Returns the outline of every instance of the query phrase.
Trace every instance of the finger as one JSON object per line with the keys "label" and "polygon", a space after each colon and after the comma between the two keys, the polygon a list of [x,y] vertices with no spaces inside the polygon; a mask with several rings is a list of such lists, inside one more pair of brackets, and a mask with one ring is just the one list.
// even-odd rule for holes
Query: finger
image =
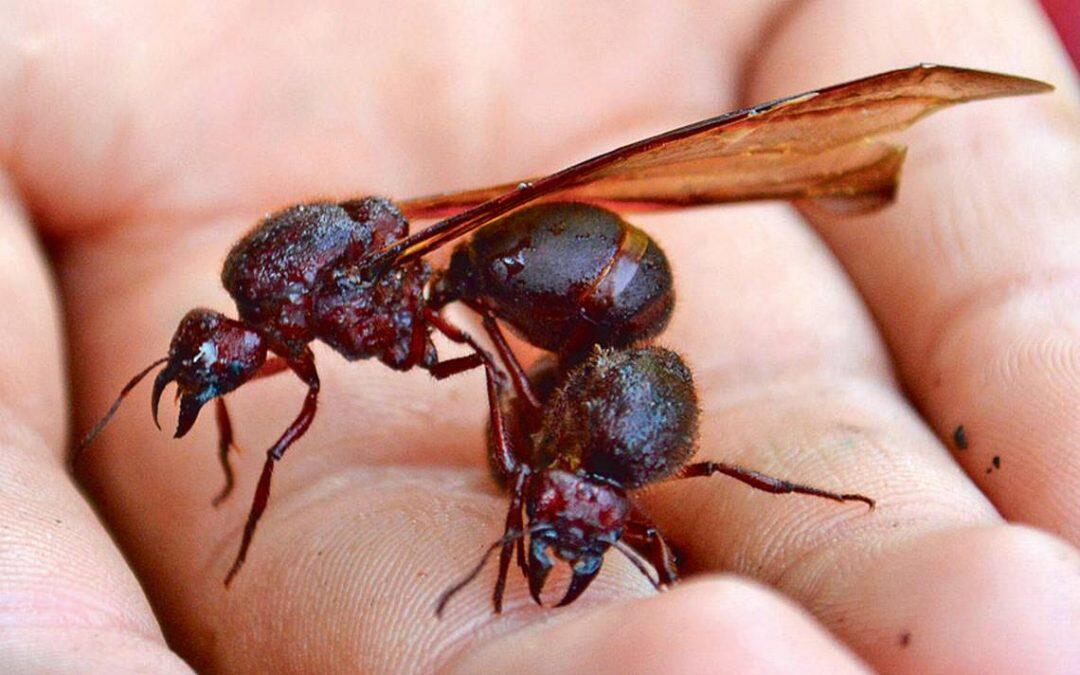
{"label": "finger", "polygon": [[0,176],[0,285],[0,344],[3,354],[0,366],[0,549],[0,669],[9,672],[85,672],[89,670],[152,669],[156,672],[184,672],[188,669],[166,647],[144,596],[127,565],[66,473],[66,411],[57,302],[42,259],[28,231],[26,220],[4,176]]}
{"label": "finger", "polygon": [[[853,647],[875,663],[919,673],[931,664],[945,672],[1071,672],[1080,661],[1080,647],[1075,638],[1076,619],[1080,614],[1080,585],[1075,580],[1080,558],[1076,549],[1043,532],[1022,526],[994,526],[982,528],[945,530],[912,537],[876,560],[850,587],[823,589],[819,605],[833,607],[832,621],[852,626],[878,626],[880,633],[841,628],[842,636],[857,636]],[[822,576],[821,561],[806,566],[805,576]]]}
{"label": "finger", "polygon": [[[638,223],[659,238],[673,262],[680,304],[663,341],[682,350],[694,371],[703,415],[697,459],[733,462],[781,478],[837,492],[861,493],[878,501],[875,509],[798,495],[769,495],[722,476],[677,481],[648,490],[643,497],[649,511],[683,557],[685,572],[731,570],[751,575],[797,599],[875,668],[925,670],[947,663],[973,672],[998,658],[1037,670],[1061,656],[1062,622],[1080,609],[1077,578],[1069,571],[1076,554],[1058,541],[1010,530],[905,400],[867,314],[841,268],[794,214],[780,206],[748,206],[642,217]],[[1026,597],[1031,604],[1024,621],[989,623],[976,618]],[[982,584],[954,585],[964,573],[976,574]],[[1012,644],[1046,646],[1017,653]],[[880,598],[903,596],[906,602],[880,602]],[[963,558],[963,549],[979,560]]]}
{"label": "finger", "polygon": [[727,577],[690,582],[660,596],[612,604],[568,620],[540,624],[513,635],[511,639],[495,640],[452,663],[451,673],[495,672],[536,673],[563,672],[618,673],[713,673],[722,662],[724,671],[765,673],[818,672],[843,673],[864,671],[863,666],[816,623],[788,601],[744,581]]}
{"label": "finger", "polygon": [[[210,551],[199,546],[168,565],[172,584],[159,583],[155,574],[149,577],[169,614],[170,640],[201,671],[255,671],[269,663],[282,672],[428,672],[479,647],[539,621],[570,620],[604,603],[653,592],[649,583],[625,561],[612,557],[587,595],[564,612],[535,606],[517,569],[512,567],[502,615],[494,615],[491,602],[496,570],[490,562],[475,581],[453,597],[440,619],[434,612],[441,593],[463,577],[491,542],[501,535],[507,498],[494,490],[485,471],[437,468],[346,467],[276,498],[263,521],[250,560],[227,591],[221,582],[235,552],[237,526]],[[547,602],[553,604],[569,580],[563,566],[552,573]]]}
{"label": "finger", "polygon": [[[921,60],[973,65],[1045,79],[1059,86],[1053,95],[974,105],[924,123],[908,136],[911,146],[897,205],[855,222],[811,207],[806,211],[846,267],[874,313],[897,360],[900,377],[941,438],[949,440],[962,424],[968,447],[956,450],[956,459],[1008,519],[1035,524],[1080,543],[1080,456],[1075,451],[1080,435],[1080,215],[1075,203],[1080,181],[1080,117],[1075,75],[1034,2],[1002,1],[989,12],[984,2],[912,2],[899,5],[852,2],[809,2],[789,17],[757,62],[751,88],[753,99],[804,88],[822,79],[832,81]],[[887,33],[906,36],[899,40],[866,40],[865,35]]]}

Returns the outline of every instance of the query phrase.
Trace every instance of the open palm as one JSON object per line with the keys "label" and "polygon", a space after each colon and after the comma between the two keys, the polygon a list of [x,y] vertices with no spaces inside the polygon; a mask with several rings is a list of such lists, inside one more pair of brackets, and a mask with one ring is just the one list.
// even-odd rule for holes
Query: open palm
{"label": "open palm", "polygon": [[[883,3],[764,1],[592,7],[335,5],[191,9],[188,3],[26,3],[0,13],[0,156],[3,161],[0,335],[0,494],[3,663],[47,670],[202,669],[220,671],[637,671],[787,670],[1048,671],[1080,664],[1080,556],[1080,242],[1075,196],[1080,190],[1080,121],[1073,73],[1034,5],[1025,2]],[[1057,83],[1054,96],[983,103],[934,117],[906,136],[912,147],[898,204],[872,216],[851,217],[774,203],[688,210],[634,218],[664,245],[676,274],[679,307],[662,343],[683,353],[694,370],[704,415],[698,459],[723,459],[824,488],[872,495],[878,509],[760,493],[721,477],[652,489],[642,500],[698,577],[659,597],[625,560],[610,555],[599,581],[569,609],[537,609],[519,578],[511,581],[504,615],[491,614],[489,576],[468,588],[437,621],[434,601],[500,533],[506,503],[486,474],[484,385],[479,371],[435,383],[424,372],[396,373],[376,363],[348,364],[323,345],[314,346],[323,384],[319,417],[277,470],[275,490],[246,566],[228,592],[223,588],[265,449],[296,414],[305,388],[285,377],[252,384],[229,397],[239,446],[237,493],[217,510],[209,506],[221,480],[209,415],[181,442],[155,430],[140,390],[76,469],[90,504],[65,473],[70,405],[77,430],[88,428],[131,374],[163,354],[180,315],[198,305],[235,313],[217,277],[228,246],[264,213],[290,202],[376,193],[402,197],[535,175],[649,133],[747,104],[916,62],[933,61],[1021,74]],[[958,425],[966,428],[966,449],[947,443]],[[48,261],[34,250],[32,225],[48,246]]]}

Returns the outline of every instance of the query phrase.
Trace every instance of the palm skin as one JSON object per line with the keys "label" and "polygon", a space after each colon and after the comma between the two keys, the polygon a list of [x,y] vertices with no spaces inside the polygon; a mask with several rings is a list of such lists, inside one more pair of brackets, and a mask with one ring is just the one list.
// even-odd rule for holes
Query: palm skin
{"label": "palm skin", "polygon": [[[0,233],[13,260],[0,274],[4,296],[0,393],[5,449],[0,478],[0,519],[8,525],[3,556],[4,665],[51,670],[195,669],[219,671],[561,671],[861,670],[978,672],[1067,670],[1080,662],[1074,627],[1080,624],[1080,487],[1080,304],[1077,297],[1078,116],[1075,77],[1033,6],[1026,3],[873,3],[720,3],[713,7],[479,7],[281,8],[30,4],[6,9],[0,41],[0,146],[6,180]],[[315,425],[285,459],[247,566],[227,593],[220,584],[236,548],[262,452],[298,409],[303,388],[283,377],[252,384],[229,398],[242,454],[237,494],[217,511],[208,505],[220,485],[209,418],[179,443],[154,429],[139,392],[77,469],[88,503],[64,473],[70,405],[77,430],[88,428],[129,375],[163,353],[179,316],[199,304],[234,313],[217,277],[225,251],[262,213],[292,201],[373,193],[407,196],[536,174],[654,131],[746,104],[920,61],[935,61],[1022,74],[1058,84],[1051,97],[984,103],[940,115],[907,135],[912,147],[898,204],[860,219],[772,204],[689,210],[634,219],[664,244],[677,275],[678,310],[662,342],[686,355],[700,387],[704,425],[697,459],[725,459],[813,485],[874,496],[878,509],[758,493],[719,476],[656,488],[642,499],[698,578],[659,596],[617,555],[585,596],[566,610],[536,609],[519,579],[511,583],[504,615],[490,614],[488,575],[457,598],[441,622],[433,617],[434,600],[500,532],[505,503],[485,473],[483,382],[478,372],[435,383],[422,373],[398,374],[376,364],[350,364],[317,346],[324,395]],[[945,441],[962,422],[970,448],[951,452]],[[48,259],[33,250],[31,223],[47,243]]]}

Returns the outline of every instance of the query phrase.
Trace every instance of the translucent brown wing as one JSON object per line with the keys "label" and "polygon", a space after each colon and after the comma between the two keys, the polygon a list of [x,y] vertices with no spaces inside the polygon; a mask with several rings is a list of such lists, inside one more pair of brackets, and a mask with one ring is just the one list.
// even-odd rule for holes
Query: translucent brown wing
{"label": "translucent brown wing", "polygon": [[653,207],[676,206],[768,198],[848,198],[880,202],[893,196],[905,150],[873,139],[879,135],[904,129],[931,112],[960,102],[1049,91],[1052,87],[1036,80],[947,66],[919,65],[777,100],[688,125],[621,147],[539,179],[399,202],[409,217],[451,216],[377,254],[372,263],[384,266],[422,255],[510,211],[539,199],[570,199]]}
{"label": "translucent brown wing", "polygon": [[[880,142],[847,144],[816,153],[745,153],[663,165],[652,170],[628,171],[547,193],[536,200],[574,200],[610,204],[619,210],[630,211],[748,200],[835,196],[872,197],[871,204],[892,199],[905,152],[903,147]],[[415,199],[399,204],[410,218],[446,217],[519,188],[518,182],[479,189]]]}

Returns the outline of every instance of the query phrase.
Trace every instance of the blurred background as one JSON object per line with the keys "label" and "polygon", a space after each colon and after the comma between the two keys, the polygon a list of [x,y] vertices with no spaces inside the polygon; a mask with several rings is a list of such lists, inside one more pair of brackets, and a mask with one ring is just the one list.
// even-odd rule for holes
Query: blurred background
{"label": "blurred background", "polygon": [[1042,0],[1043,7],[1050,16],[1072,59],[1074,65],[1080,65],[1080,0]]}

